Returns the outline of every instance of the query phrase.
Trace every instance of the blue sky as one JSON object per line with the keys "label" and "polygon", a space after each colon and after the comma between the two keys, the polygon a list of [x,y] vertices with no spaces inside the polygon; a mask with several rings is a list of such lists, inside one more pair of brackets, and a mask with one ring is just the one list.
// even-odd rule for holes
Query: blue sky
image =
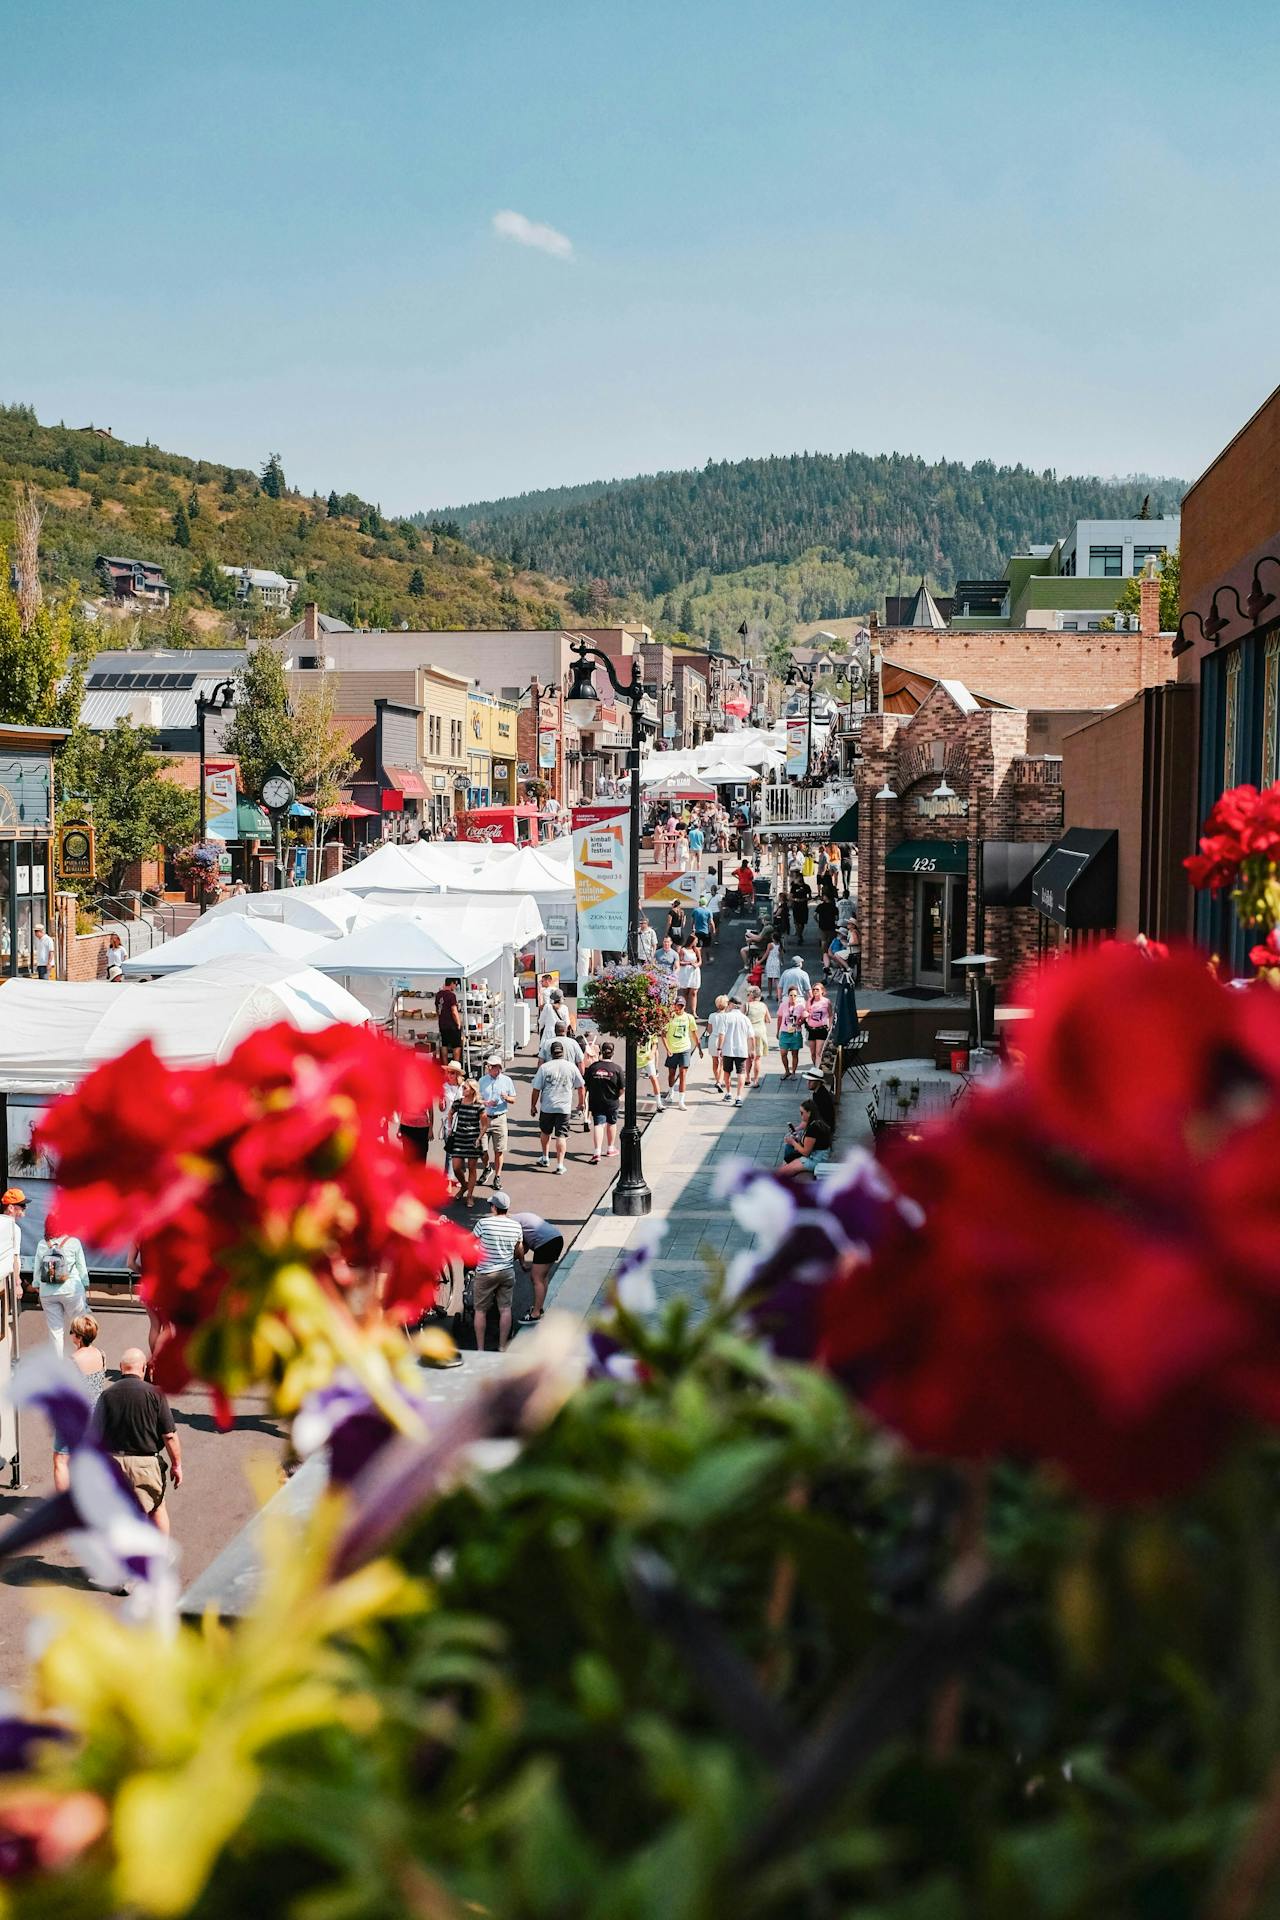
{"label": "blue sky", "polygon": [[[981,0],[518,0],[251,0],[48,1],[24,14],[0,71],[0,399],[32,401],[42,418],[100,422],[133,439],[253,466],[277,448],[294,485],[355,490],[396,512],[566,482],[799,448],[892,450],[1105,472],[1197,473],[1280,379],[1280,251],[1274,243],[1279,136],[1280,9],[1242,0],[1214,9],[1132,0],[1014,8]],[[502,212],[554,230],[537,246],[494,230]]]}

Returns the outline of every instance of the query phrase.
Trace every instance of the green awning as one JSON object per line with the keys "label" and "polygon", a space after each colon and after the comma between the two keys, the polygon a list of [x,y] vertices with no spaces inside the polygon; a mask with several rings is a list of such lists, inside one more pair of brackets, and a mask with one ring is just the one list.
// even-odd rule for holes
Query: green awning
{"label": "green awning", "polygon": [[912,874],[965,875],[968,867],[968,846],[966,841],[905,840],[889,851],[885,861],[885,872]]}
{"label": "green awning", "polygon": [[836,843],[856,843],[858,836],[858,803],[855,799],[831,828],[829,834],[830,841]]}
{"label": "green awning", "polygon": [[238,835],[239,840],[254,839],[270,842],[273,838],[273,828],[270,816],[253,802],[242,797],[238,800],[237,813]]}

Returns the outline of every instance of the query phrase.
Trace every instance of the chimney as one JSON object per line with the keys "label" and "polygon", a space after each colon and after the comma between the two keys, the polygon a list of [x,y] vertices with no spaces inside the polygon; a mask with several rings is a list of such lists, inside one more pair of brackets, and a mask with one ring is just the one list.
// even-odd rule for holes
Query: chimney
{"label": "chimney", "polygon": [[1144,564],[1140,582],[1140,612],[1139,625],[1141,634],[1149,639],[1160,633],[1160,578],[1155,559],[1149,556]]}
{"label": "chimney", "polygon": [[318,606],[316,602],[308,602],[304,607],[303,614],[304,638],[309,642],[318,642],[320,631],[319,627]]}

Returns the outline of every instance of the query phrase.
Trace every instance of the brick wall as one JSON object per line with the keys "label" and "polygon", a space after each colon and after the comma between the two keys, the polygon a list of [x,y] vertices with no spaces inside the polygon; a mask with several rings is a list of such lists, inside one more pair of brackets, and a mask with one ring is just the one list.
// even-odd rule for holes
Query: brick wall
{"label": "brick wall", "polygon": [[997,629],[976,632],[881,628],[876,636],[886,661],[937,677],[959,679],[972,691],[1021,709],[1100,709],[1129,699],[1144,686],[1171,675],[1170,637],[1135,633],[1059,633],[1038,629]]}
{"label": "brick wall", "polygon": [[[943,689],[937,688],[914,716],[875,713],[864,720],[859,778],[859,912],[864,978],[872,988],[898,987],[912,981],[916,878],[885,872],[885,857],[900,841],[926,839],[966,845],[965,941],[959,951],[974,951],[978,937],[979,845],[986,839],[1033,841],[1054,839],[1062,830],[1062,793],[1059,761],[1027,755],[1027,713],[999,710],[962,711]],[[997,979],[1024,963],[1037,948],[1039,916],[1024,910],[992,909],[985,915],[984,948],[998,955]],[[963,813],[941,814],[920,810],[943,775],[967,808]],[[898,796],[891,802],[877,802],[873,796],[887,785]]]}

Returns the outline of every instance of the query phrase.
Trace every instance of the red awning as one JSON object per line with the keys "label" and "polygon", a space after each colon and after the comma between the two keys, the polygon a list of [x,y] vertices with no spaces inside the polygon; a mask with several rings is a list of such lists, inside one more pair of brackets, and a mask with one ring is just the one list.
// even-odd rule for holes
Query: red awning
{"label": "red awning", "polygon": [[396,789],[407,798],[423,799],[427,797],[427,788],[422,778],[416,771],[388,765],[384,769],[385,778]]}
{"label": "red awning", "polygon": [[324,817],[334,819],[364,819],[379,817],[373,809],[352,801],[342,801],[324,810]]}

